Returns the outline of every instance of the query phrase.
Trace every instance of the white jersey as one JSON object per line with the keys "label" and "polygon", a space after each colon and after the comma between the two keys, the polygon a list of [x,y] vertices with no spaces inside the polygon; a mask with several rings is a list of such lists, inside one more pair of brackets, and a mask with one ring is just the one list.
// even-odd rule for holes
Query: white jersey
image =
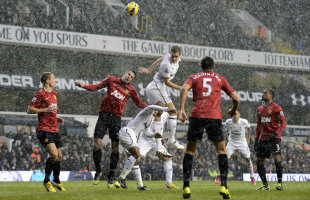
{"label": "white jersey", "polygon": [[136,137],[144,130],[148,129],[151,125],[154,119],[153,112],[154,111],[158,111],[162,110],[163,111],[167,111],[168,109],[167,107],[163,107],[155,105],[150,105],[142,110],[133,118],[131,120],[127,125],[126,127],[132,130],[136,135]]}
{"label": "white jersey", "polygon": [[229,134],[229,141],[245,141],[246,139],[246,133],[248,129],[249,127],[250,129],[250,125],[249,123],[246,119],[240,118],[238,122],[239,123],[234,123],[232,119],[228,119],[225,126],[227,131]]}
{"label": "white jersey", "polygon": [[153,80],[151,83],[152,84],[159,84],[164,86],[164,78],[168,78],[171,80],[173,79],[178,70],[179,66],[180,58],[177,63],[172,63],[171,60],[171,56],[169,53],[168,56],[165,57],[158,68]]}

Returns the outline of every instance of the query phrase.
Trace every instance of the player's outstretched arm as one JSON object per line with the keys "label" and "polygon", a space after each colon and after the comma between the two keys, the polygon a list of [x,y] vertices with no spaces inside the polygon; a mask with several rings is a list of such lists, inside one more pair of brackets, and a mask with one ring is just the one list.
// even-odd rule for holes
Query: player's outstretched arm
{"label": "player's outstretched arm", "polygon": [[75,84],[77,86],[81,88],[84,88],[84,84],[80,81],[76,81]]}
{"label": "player's outstretched arm", "polygon": [[165,57],[166,56],[164,56],[159,58],[148,68],[140,67],[138,68],[138,72],[143,73],[150,73],[155,69],[158,67]]}
{"label": "player's outstretched arm", "polygon": [[112,79],[111,77],[107,77],[107,78],[100,82],[100,83],[93,85],[86,85],[84,84],[80,81],[76,81],[75,84],[77,87],[80,87],[90,91],[96,91],[101,89],[107,87],[110,82],[111,78]]}

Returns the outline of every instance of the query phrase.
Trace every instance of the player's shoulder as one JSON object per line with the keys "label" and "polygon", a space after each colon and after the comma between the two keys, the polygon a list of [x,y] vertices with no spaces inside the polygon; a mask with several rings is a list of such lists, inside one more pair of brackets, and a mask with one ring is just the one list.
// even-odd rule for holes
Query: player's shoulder
{"label": "player's shoulder", "polygon": [[225,123],[227,124],[225,125],[228,125],[232,124],[232,119],[230,118],[231,119],[227,119]]}
{"label": "player's shoulder", "polygon": [[276,109],[277,110],[281,109],[282,111],[282,107],[276,103],[274,101],[272,104],[272,108]]}
{"label": "player's shoulder", "polygon": [[114,81],[119,82],[121,79],[117,77],[113,76],[109,76],[105,79],[104,80]]}
{"label": "player's shoulder", "polygon": [[239,120],[242,124],[246,125],[249,124],[248,120],[243,118],[240,118]]}

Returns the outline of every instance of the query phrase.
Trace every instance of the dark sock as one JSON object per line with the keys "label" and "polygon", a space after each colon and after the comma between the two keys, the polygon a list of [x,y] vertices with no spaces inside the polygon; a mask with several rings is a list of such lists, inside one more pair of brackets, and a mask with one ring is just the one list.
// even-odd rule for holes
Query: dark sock
{"label": "dark sock", "polygon": [[53,170],[54,166],[54,161],[51,157],[47,159],[45,169],[45,176],[44,183],[46,183],[50,181],[50,176]]}
{"label": "dark sock", "polygon": [[228,167],[228,159],[226,154],[221,154],[218,156],[219,162],[220,175],[221,181],[221,186],[223,186],[227,187],[227,183]]}
{"label": "dark sock", "polygon": [[185,155],[183,161],[183,178],[184,182],[183,185],[183,189],[187,187],[190,187],[190,177],[192,168],[193,160],[193,156],[189,154],[185,153]]}
{"label": "dark sock", "polygon": [[268,183],[266,177],[266,171],[264,165],[257,165],[257,171],[264,185],[268,186]]}
{"label": "dark sock", "polygon": [[275,162],[277,175],[278,181],[278,183],[282,183],[282,168],[281,161],[279,162]]}
{"label": "dark sock", "polygon": [[119,158],[119,152],[115,153],[112,152],[110,156],[110,169],[108,177],[111,178],[113,178],[115,173]]}
{"label": "dark sock", "polygon": [[102,153],[101,149],[96,151],[94,149],[93,152],[93,157],[96,170],[96,174],[97,173],[99,174],[101,171],[101,164],[100,166],[101,162]]}
{"label": "dark sock", "polygon": [[54,182],[56,183],[60,183],[59,174],[60,176],[60,170],[61,166],[60,168],[60,162],[55,162],[53,170]]}

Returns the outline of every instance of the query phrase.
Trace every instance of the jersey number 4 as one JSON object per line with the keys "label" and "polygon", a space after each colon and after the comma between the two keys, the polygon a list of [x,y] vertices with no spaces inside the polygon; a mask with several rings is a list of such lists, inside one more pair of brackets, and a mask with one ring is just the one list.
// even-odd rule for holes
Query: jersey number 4
{"label": "jersey number 4", "polygon": [[210,95],[212,91],[212,87],[209,83],[208,85],[208,82],[212,82],[212,78],[203,78],[203,88],[207,88],[209,90],[206,92],[202,92],[203,94],[203,96],[210,96]]}

